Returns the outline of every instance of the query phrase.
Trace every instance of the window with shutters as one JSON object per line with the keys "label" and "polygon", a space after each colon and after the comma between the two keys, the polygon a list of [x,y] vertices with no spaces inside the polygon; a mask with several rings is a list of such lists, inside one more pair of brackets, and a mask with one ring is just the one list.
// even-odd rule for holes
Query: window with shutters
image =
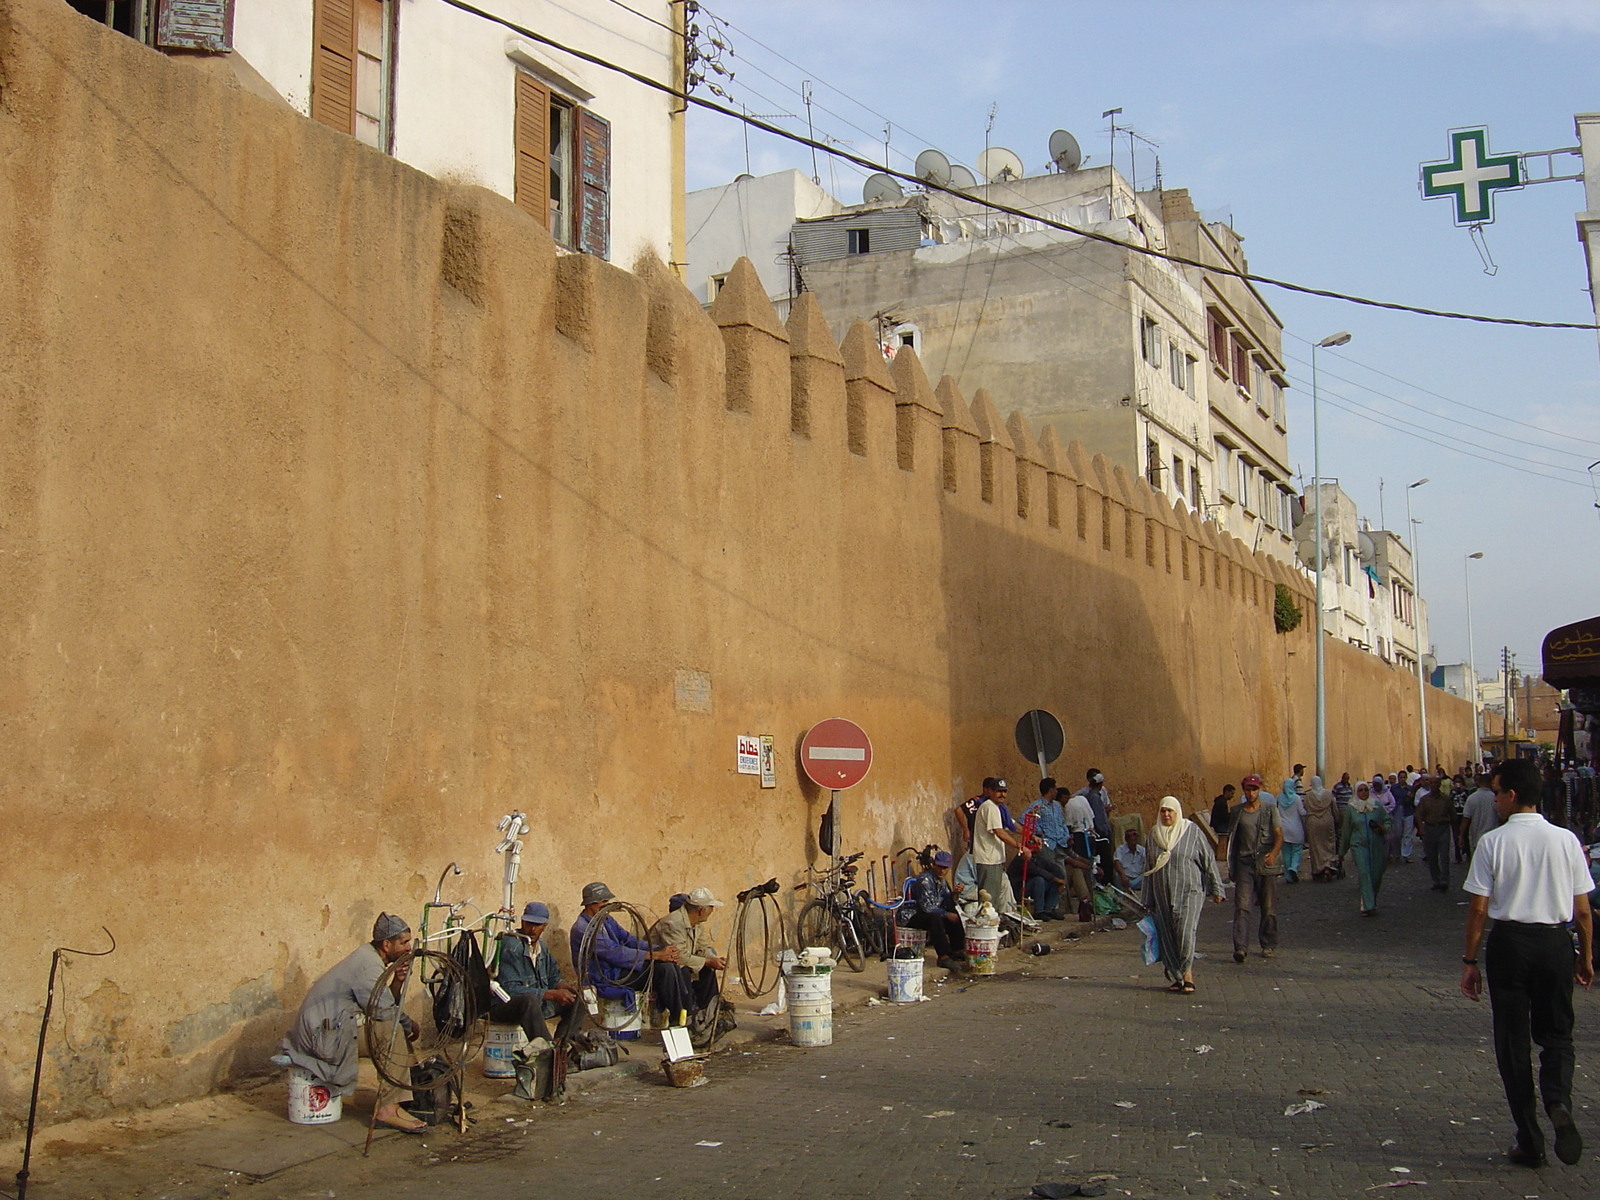
{"label": "window with shutters", "polygon": [[[605,119],[556,92],[528,71],[516,72],[515,165],[515,203],[544,222],[559,246],[604,258],[609,256],[610,194],[610,125]],[[713,277],[708,291],[712,299],[724,280]]]}
{"label": "window with shutters", "polygon": [[393,0],[313,0],[312,118],[387,153],[391,147],[390,123],[393,71]]}
{"label": "window with shutters", "polygon": [[1251,377],[1250,379],[1251,362],[1249,351],[1245,343],[1235,335],[1232,340],[1233,359],[1232,372],[1234,380],[1242,396],[1246,399],[1250,398]]}
{"label": "window with shutters", "polygon": [[1158,323],[1152,317],[1144,316],[1140,322],[1140,348],[1142,359],[1152,367],[1159,368],[1162,363],[1162,340]]}
{"label": "window with shutters", "polygon": [[1209,351],[1213,365],[1224,379],[1229,378],[1231,353],[1228,326],[1214,310],[1208,312]]}
{"label": "window with shutters", "polygon": [[221,53],[231,50],[234,0],[70,0],[71,7],[82,14],[136,40],[165,49]]}
{"label": "window with shutters", "polygon": [[1162,466],[1160,446],[1156,440],[1147,438],[1146,449],[1146,479],[1150,486],[1156,489],[1160,488]]}
{"label": "window with shutters", "polygon": [[1180,498],[1184,495],[1185,487],[1185,475],[1183,459],[1175,455],[1172,460],[1172,477],[1175,491]]}

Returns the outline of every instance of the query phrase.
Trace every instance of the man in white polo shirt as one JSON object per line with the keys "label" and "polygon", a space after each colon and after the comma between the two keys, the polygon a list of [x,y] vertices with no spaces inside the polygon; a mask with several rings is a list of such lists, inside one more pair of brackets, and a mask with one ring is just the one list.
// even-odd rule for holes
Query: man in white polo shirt
{"label": "man in white polo shirt", "polygon": [[[1576,835],[1547,822],[1538,810],[1542,784],[1536,763],[1515,759],[1498,765],[1490,781],[1503,825],[1485,834],[1478,843],[1464,889],[1471,894],[1460,988],[1468,999],[1479,1001],[1484,986],[1476,955],[1487,917],[1495,921],[1485,951],[1497,1063],[1517,1131],[1517,1140],[1507,1153],[1514,1165],[1545,1166],[1545,1138],[1537,1120],[1530,1040],[1540,1046],[1539,1090],[1554,1128],[1556,1157],[1568,1165],[1578,1162],[1583,1146],[1570,1109],[1574,1068],[1572,987],[1574,979],[1587,988],[1592,981],[1592,918],[1587,894],[1594,886]],[[1580,949],[1575,959],[1568,922],[1575,919]]]}

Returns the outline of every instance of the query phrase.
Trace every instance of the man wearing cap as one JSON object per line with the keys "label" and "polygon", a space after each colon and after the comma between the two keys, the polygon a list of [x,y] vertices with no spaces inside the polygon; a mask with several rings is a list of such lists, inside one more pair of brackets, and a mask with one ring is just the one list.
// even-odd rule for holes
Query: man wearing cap
{"label": "man wearing cap", "polygon": [[655,976],[655,989],[658,1002],[668,1013],[671,1024],[683,1025],[688,1023],[690,1013],[705,1010],[719,993],[718,971],[726,969],[726,960],[719,956],[702,927],[723,903],[706,887],[698,887],[689,892],[685,903],[657,921],[650,931],[650,944],[658,950],[673,949],[677,955],[674,963],[658,969]]}
{"label": "man wearing cap", "polygon": [[[645,980],[647,966],[651,961],[678,963],[678,951],[671,946],[654,950],[648,943],[622,928],[616,920],[608,915],[602,921],[591,946],[592,961],[588,981],[600,998],[624,1001],[631,1010],[636,1002],[636,992]],[[595,881],[584,886],[582,893],[582,910],[572,927],[570,935],[571,954],[575,967],[581,971],[581,948],[591,923],[602,908],[617,898],[604,882]]]}
{"label": "man wearing cap", "polygon": [[497,1024],[519,1024],[530,1042],[550,1038],[547,1021],[560,1017],[557,1038],[569,1038],[581,1023],[583,1010],[577,1003],[577,985],[562,984],[559,964],[542,938],[550,920],[549,907],[540,901],[528,901],[523,911],[519,930],[500,935],[496,982],[507,997],[489,1008],[488,1019]]}
{"label": "man wearing cap", "polygon": [[995,908],[1003,910],[1005,906],[1005,892],[1007,847],[1021,850],[1020,837],[1008,827],[1007,816],[1001,813],[1007,789],[1006,780],[991,777],[984,780],[983,798],[972,819],[972,856],[978,889],[987,893]]}
{"label": "man wearing cap", "polygon": [[1103,878],[1108,882],[1115,878],[1110,816],[1113,806],[1103,773],[1097,768],[1089,768],[1086,774],[1087,784],[1076,793],[1088,802],[1092,813],[1093,850],[1100,863]]}
{"label": "man wearing cap", "polygon": [[[408,924],[399,916],[383,913],[375,921],[370,942],[359,947],[314,983],[301,1003],[295,1022],[282,1041],[283,1059],[307,1071],[334,1095],[347,1096],[355,1091],[358,1071],[358,1016],[364,1012],[380,977],[388,966],[412,950],[412,936]],[[376,1123],[414,1134],[426,1129],[427,1125],[392,1102],[376,1108]],[[417,1036],[415,1021],[399,1011],[397,1004],[384,1003],[367,1015],[381,1021],[399,1020],[409,1040]],[[394,986],[397,990],[405,976],[397,970]]]}
{"label": "man wearing cap", "polygon": [[1252,773],[1241,780],[1243,798],[1235,813],[1233,830],[1228,847],[1228,879],[1235,884],[1233,923],[1233,956],[1236,963],[1245,962],[1249,941],[1249,921],[1252,902],[1259,910],[1258,940],[1264,958],[1274,957],[1277,944],[1276,883],[1283,870],[1281,859],[1283,836],[1277,804],[1262,804],[1262,778]]}
{"label": "man wearing cap", "polygon": [[910,895],[915,910],[905,923],[911,927],[924,930],[936,953],[937,965],[942,968],[959,970],[965,963],[965,942],[963,925],[956,906],[955,896],[949,882],[953,861],[949,852],[938,851],[912,883]]}

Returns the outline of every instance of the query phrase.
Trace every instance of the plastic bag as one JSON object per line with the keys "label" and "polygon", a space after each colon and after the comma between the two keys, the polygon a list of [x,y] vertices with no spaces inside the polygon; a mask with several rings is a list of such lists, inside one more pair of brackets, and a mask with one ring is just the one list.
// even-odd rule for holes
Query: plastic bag
{"label": "plastic bag", "polygon": [[1161,959],[1158,929],[1153,917],[1147,915],[1135,924],[1143,936],[1142,954],[1145,965],[1152,965]]}

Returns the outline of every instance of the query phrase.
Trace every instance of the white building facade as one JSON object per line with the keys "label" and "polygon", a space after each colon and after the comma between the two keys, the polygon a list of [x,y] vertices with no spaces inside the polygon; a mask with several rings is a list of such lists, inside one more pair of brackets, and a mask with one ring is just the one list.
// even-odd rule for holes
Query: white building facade
{"label": "white building facade", "polygon": [[[671,264],[682,264],[683,108],[674,98],[438,0],[122,0],[72,0],[78,11],[161,49],[229,54],[297,111],[434,176],[485,187],[513,200],[549,227],[559,246],[629,265],[646,251]],[[499,0],[486,8],[505,21],[681,89],[684,70],[683,0],[634,0],[628,7],[602,2],[573,7],[546,0]]]}

